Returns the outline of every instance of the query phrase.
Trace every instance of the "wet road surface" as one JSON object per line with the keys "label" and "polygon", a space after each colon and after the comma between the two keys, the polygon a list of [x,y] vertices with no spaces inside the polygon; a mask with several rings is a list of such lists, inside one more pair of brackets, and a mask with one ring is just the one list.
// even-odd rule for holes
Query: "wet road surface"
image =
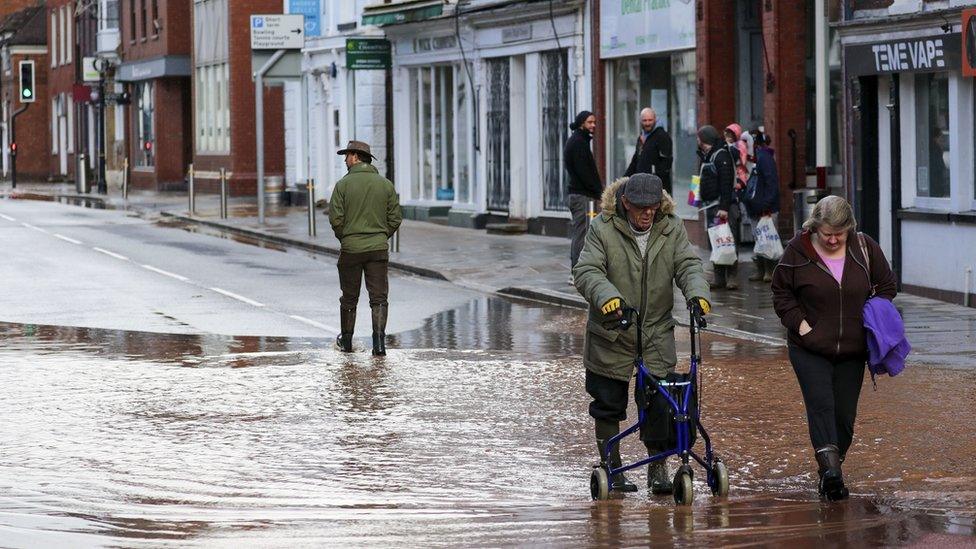
{"label": "wet road surface", "polygon": [[[483,297],[428,318],[419,329],[401,333],[386,359],[334,353],[325,339],[175,335],[15,324],[0,325],[0,546],[241,546],[352,545],[361,546],[636,545],[673,546],[782,544],[820,546],[864,545],[973,546],[976,515],[976,473],[971,422],[976,400],[976,371],[912,365],[901,377],[880,380],[877,393],[865,384],[855,444],[844,468],[853,492],[850,502],[821,505],[813,489],[814,476],[800,395],[783,349],[706,335],[703,420],[731,471],[732,494],[727,501],[712,499],[698,474],[694,507],[677,510],[669,499],[638,494],[595,504],[588,497],[588,473],[594,459],[580,357],[583,314]],[[687,336],[678,331],[679,349],[688,349]],[[624,454],[635,457],[638,443],[631,441]]]}

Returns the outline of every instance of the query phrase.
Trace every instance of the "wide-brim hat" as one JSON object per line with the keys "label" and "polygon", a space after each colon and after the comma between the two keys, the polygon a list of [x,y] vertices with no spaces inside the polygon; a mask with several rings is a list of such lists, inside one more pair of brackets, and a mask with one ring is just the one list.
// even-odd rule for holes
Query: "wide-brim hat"
{"label": "wide-brim hat", "polygon": [[338,155],[343,155],[352,152],[364,153],[374,159],[376,158],[371,152],[370,147],[367,143],[360,141],[350,140],[346,148],[342,149],[337,152]]}

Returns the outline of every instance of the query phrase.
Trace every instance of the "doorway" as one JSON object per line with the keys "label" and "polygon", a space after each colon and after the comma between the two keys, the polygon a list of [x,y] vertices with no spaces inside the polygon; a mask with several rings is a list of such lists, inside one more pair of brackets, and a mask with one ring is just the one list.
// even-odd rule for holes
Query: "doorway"
{"label": "doorway", "polygon": [[860,230],[880,243],[880,207],[878,129],[878,80],[876,76],[858,78],[852,81],[852,99],[855,106],[853,117],[853,133],[859,137],[853,144],[854,176],[854,185]]}
{"label": "doorway", "polygon": [[764,93],[765,73],[764,69],[765,57],[762,30],[761,2],[754,0],[736,0],[736,26],[737,30],[735,43],[737,123],[746,131],[756,128],[764,123]]}

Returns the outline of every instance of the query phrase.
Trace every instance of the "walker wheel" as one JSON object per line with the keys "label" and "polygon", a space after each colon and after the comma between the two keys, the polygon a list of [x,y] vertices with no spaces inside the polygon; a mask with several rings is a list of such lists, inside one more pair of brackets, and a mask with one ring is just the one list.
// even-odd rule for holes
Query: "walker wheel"
{"label": "walker wheel", "polygon": [[693,490],[693,485],[691,475],[684,471],[679,470],[675,475],[673,482],[674,491],[673,496],[677,505],[691,505],[694,497]]}
{"label": "walker wheel", "polygon": [[607,472],[601,465],[593,468],[590,480],[590,484],[591,496],[593,500],[605,500],[609,498],[609,484]]}
{"label": "walker wheel", "polygon": [[723,462],[716,459],[712,467],[712,476],[713,482],[711,487],[713,495],[720,497],[727,497],[729,492],[729,480],[727,467]]}

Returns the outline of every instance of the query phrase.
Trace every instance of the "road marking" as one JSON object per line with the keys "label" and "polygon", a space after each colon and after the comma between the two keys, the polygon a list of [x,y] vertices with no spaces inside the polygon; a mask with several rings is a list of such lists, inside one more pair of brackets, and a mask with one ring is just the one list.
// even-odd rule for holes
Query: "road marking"
{"label": "road marking", "polygon": [[210,287],[211,290],[226,296],[240,301],[251,305],[257,307],[264,307],[264,304],[239,295],[220,288],[214,287]]}
{"label": "road marking", "polygon": [[141,267],[165,276],[170,277],[183,282],[187,282],[189,279],[180,275],[173,273],[148,265],[143,264]]}
{"label": "road marking", "polygon": [[56,234],[52,235],[59,239],[75,244],[81,244],[83,243],[77,240],[60,234],[54,233]]}
{"label": "road marking", "polygon": [[121,260],[126,261],[130,260],[127,257],[98,247],[92,247],[93,250],[115,258]]}
{"label": "road marking", "polygon": [[16,219],[12,217],[2,214],[0,214],[0,218],[1,217],[6,220],[13,222],[16,222]]}
{"label": "road marking", "polygon": [[298,315],[290,315],[290,317],[294,319],[307,324],[324,330],[333,333],[337,334],[341,331],[334,327],[321,323],[315,321]]}
{"label": "road marking", "polygon": [[50,234],[50,232],[46,230],[30,224],[25,222],[21,222],[21,225],[25,227],[42,233],[49,234]]}
{"label": "road marking", "polygon": [[759,320],[765,320],[765,317],[762,317],[748,314],[734,311],[731,311],[731,314],[743,317]]}

